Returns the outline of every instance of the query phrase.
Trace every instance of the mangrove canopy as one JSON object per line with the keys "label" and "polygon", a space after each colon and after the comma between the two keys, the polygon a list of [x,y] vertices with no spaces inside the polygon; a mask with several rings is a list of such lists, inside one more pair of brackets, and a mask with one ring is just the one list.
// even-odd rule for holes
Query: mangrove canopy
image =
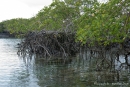
{"label": "mangrove canopy", "polygon": [[120,43],[130,36],[129,34],[130,28],[130,4],[129,0],[109,0],[105,3],[98,2],[97,0],[53,0],[53,1],[50,5],[45,7],[38,12],[34,17],[27,19],[19,18],[8,20],[6,20],[0,23],[0,32],[7,31],[12,34],[14,34],[17,36],[25,36],[28,32],[33,31],[49,30],[56,31],[71,32],[76,33],[75,37],[75,41],[79,42],[83,44],[89,43],[87,44],[96,45],[94,44],[98,43],[102,45],[107,45],[113,43]]}

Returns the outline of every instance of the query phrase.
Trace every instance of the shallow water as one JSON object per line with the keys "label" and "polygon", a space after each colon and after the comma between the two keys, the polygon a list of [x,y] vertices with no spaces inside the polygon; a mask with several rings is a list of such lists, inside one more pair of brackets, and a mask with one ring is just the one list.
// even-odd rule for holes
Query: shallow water
{"label": "shallow water", "polygon": [[[78,59],[80,58],[79,56],[73,57],[74,60],[69,64],[51,64],[47,65],[42,62],[44,61],[33,61],[33,60],[27,64],[21,58],[17,56],[17,45],[20,41],[20,39],[0,39],[0,87],[111,87],[130,87],[129,82],[130,82],[129,77],[130,79],[129,73],[127,70],[120,73],[110,73],[107,71],[101,72],[97,71],[93,71],[95,70],[95,66],[94,68],[95,62],[87,59]],[[117,79],[119,76],[119,81],[117,81]]]}

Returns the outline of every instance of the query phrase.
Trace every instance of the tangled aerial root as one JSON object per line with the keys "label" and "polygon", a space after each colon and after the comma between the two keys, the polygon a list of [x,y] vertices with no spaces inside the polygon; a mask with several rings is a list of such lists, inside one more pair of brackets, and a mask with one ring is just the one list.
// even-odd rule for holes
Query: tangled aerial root
{"label": "tangled aerial root", "polygon": [[45,58],[47,57],[51,57],[53,56],[58,57],[56,56],[61,57],[66,57],[75,55],[78,51],[79,49],[77,45],[78,45],[75,41],[75,34],[73,33],[58,32],[56,31],[47,31],[43,30],[39,32],[29,32],[25,37],[25,38],[19,45],[18,55],[22,55],[23,56],[35,54],[38,55],[43,55],[41,56]]}

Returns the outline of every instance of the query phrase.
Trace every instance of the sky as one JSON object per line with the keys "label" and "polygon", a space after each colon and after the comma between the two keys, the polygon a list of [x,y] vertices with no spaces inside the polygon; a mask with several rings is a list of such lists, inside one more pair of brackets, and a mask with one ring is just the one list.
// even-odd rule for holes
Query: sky
{"label": "sky", "polygon": [[[52,2],[52,0],[0,0],[0,22],[2,21],[11,19],[16,18],[30,18],[36,15],[38,12],[39,11],[46,6],[50,5]],[[105,0],[98,0],[101,1],[107,1]]]}
{"label": "sky", "polygon": [[46,6],[50,5],[52,2],[52,0],[0,0],[0,22],[2,21],[11,19],[16,18],[30,18],[36,15],[38,12],[39,11]]}

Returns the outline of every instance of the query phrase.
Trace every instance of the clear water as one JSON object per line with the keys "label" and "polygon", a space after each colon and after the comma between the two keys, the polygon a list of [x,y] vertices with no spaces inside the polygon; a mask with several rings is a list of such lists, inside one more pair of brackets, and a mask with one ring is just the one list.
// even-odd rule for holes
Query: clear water
{"label": "clear water", "polygon": [[109,73],[107,72],[109,71],[101,72],[95,72],[93,66],[95,65],[94,61],[90,61],[85,59],[84,61],[78,59],[79,57],[80,56],[74,57],[73,58],[74,60],[69,64],[51,64],[47,65],[43,63],[44,62],[39,60],[37,61],[33,61],[33,59],[30,63],[28,60],[28,64],[23,61],[21,57],[20,59],[17,55],[17,45],[20,41],[20,39],[0,39],[0,87],[111,87],[130,87],[129,82],[130,82],[129,78],[129,72],[125,71],[121,73],[119,73],[120,75],[120,81],[118,82],[115,80],[118,78],[117,74]]}
{"label": "clear water", "polygon": [[37,82],[37,80],[33,74],[31,74],[32,72],[31,70],[29,71],[22,60],[18,58],[17,53],[17,45],[20,41],[20,39],[0,39],[0,87],[40,87],[37,84],[36,80]]}

